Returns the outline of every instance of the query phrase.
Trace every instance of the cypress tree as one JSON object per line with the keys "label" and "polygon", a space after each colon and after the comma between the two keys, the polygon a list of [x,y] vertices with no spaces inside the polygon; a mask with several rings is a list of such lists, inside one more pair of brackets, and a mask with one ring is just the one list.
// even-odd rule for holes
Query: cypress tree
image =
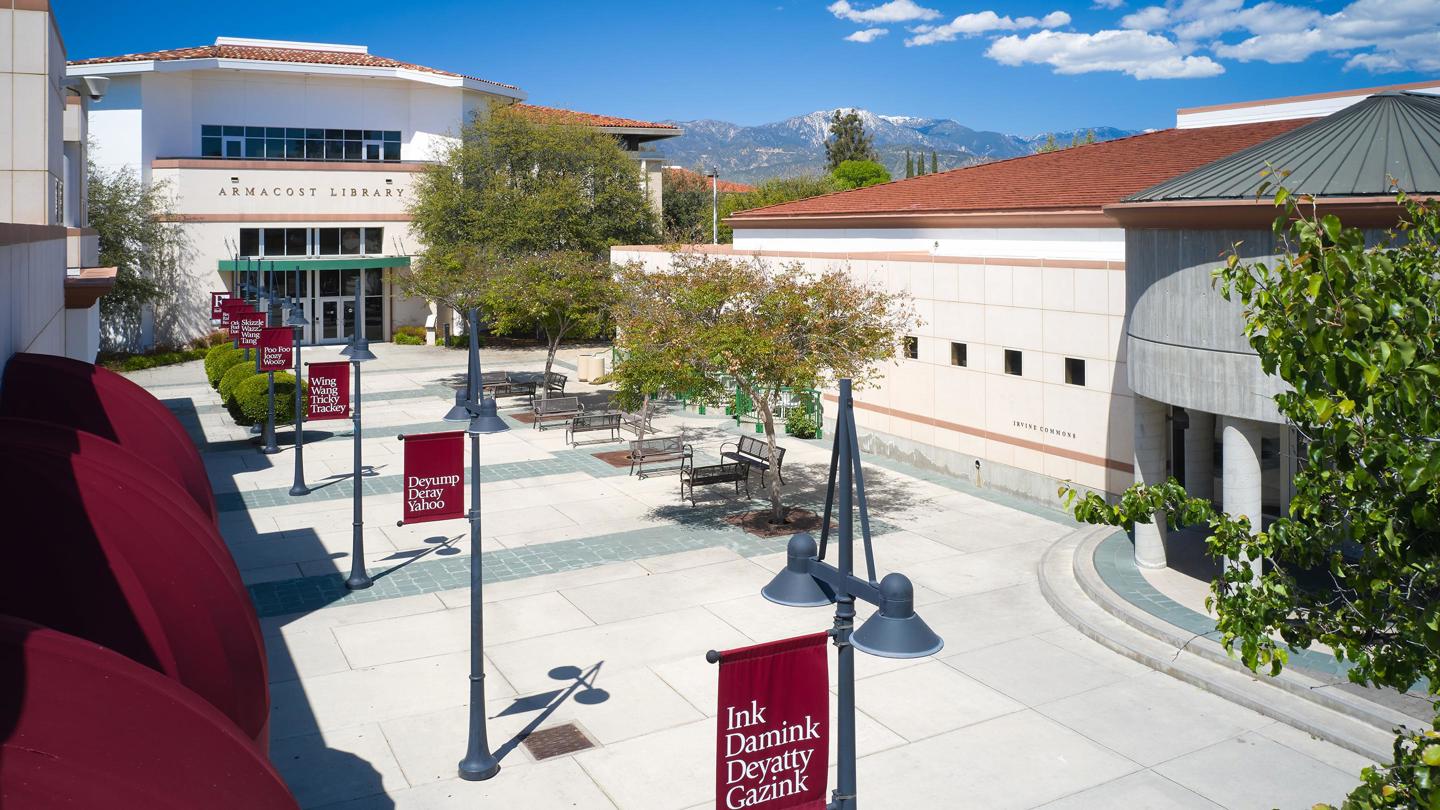
{"label": "cypress tree", "polygon": [[908,149],[906,152],[906,171],[905,175],[906,179],[914,177],[914,162],[911,154]]}
{"label": "cypress tree", "polygon": [[932,150],[930,166],[930,173],[938,173],[938,156],[936,151]]}

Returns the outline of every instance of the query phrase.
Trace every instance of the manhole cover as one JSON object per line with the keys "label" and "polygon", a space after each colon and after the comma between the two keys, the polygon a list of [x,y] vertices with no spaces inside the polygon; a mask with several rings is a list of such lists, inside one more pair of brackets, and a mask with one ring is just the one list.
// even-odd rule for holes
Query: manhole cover
{"label": "manhole cover", "polygon": [[532,732],[526,738],[523,744],[535,760],[539,761],[592,748],[594,744],[576,724],[569,723]]}

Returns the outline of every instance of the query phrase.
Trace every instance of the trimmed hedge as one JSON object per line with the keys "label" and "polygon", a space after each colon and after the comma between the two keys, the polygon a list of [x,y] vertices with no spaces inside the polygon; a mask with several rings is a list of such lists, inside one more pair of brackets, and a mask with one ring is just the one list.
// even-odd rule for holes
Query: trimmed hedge
{"label": "trimmed hedge", "polygon": [[238,349],[234,348],[231,344],[225,343],[209,349],[205,356],[204,365],[207,380],[213,388],[217,387],[222,376],[234,364],[230,359],[231,355],[243,357]]}
{"label": "trimmed hedge", "polygon": [[392,337],[398,338],[400,336],[419,338],[423,345],[427,333],[425,328],[421,326],[408,325],[397,327],[393,330]]}
{"label": "trimmed hedge", "polygon": [[[266,420],[268,408],[268,375],[261,373],[244,379],[233,389],[235,406],[232,410],[238,424],[246,425],[262,423]],[[296,379],[290,372],[275,372],[275,393],[276,425],[294,424]],[[306,388],[302,386],[302,403]]]}
{"label": "trimmed hedge", "polygon": [[224,403],[229,407],[234,399],[236,387],[246,379],[257,374],[253,359],[247,363],[242,357],[239,363],[231,366],[222,376],[217,389]]}
{"label": "trimmed hedge", "polygon": [[397,334],[393,334],[392,343],[399,345],[425,345],[425,338],[407,334]]}

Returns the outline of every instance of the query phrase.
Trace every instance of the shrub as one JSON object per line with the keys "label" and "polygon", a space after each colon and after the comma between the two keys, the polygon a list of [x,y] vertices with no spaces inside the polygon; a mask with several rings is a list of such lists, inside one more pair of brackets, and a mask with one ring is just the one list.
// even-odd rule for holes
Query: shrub
{"label": "shrub", "polygon": [[217,330],[212,331],[206,335],[198,337],[190,341],[189,348],[194,349],[207,349],[231,342],[228,335],[224,330]]}
{"label": "shrub", "polygon": [[814,439],[818,434],[819,428],[815,418],[808,410],[797,408],[789,411],[786,417],[785,426],[787,434],[802,439]]}
{"label": "shrub", "polygon": [[[267,419],[268,403],[268,380],[266,374],[257,374],[241,381],[236,387],[234,393],[235,407],[231,409],[238,423],[244,425],[262,423]],[[296,382],[295,376],[288,372],[275,372],[275,421],[277,425],[294,423]],[[306,388],[302,385],[302,404]]]}
{"label": "shrub", "polygon": [[393,335],[392,342],[398,345],[425,345],[425,339],[423,336],[419,337],[409,334],[402,334],[397,332]]}
{"label": "shrub", "polygon": [[844,160],[833,170],[832,175],[838,185],[845,189],[861,188],[888,182],[892,179],[882,164],[872,161]]}
{"label": "shrub", "polygon": [[[467,333],[453,334],[445,340],[445,345],[450,348],[463,349],[468,349],[469,345],[469,337]],[[478,344],[482,347],[484,346],[484,339],[482,335]]]}
{"label": "shrub", "polygon": [[207,379],[213,388],[218,387],[219,383],[225,372],[237,363],[243,361],[243,352],[227,343],[211,348],[206,355],[204,365]]}
{"label": "shrub", "polygon": [[208,358],[208,350],[202,348],[173,351],[159,351],[142,354],[130,355],[126,354],[110,355],[103,353],[97,358],[97,363],[109,369],[123,372],[136,371]]}
{"label": "shrub", "polygon": [[424,327],[412,325],[404,326],[396,327],[393,332],[393,336],[397,338],[401,336],[405,336],[419,338],[423,345],[427,333]]}
{"label": "shrub", "polygon": [[224,402],[228,408],[234,398],[236,386],[249,377],[257,374],[253,360],[249,362],[245,362],[242,357],[240,362],[231,366],[222,376],[217,389]]}

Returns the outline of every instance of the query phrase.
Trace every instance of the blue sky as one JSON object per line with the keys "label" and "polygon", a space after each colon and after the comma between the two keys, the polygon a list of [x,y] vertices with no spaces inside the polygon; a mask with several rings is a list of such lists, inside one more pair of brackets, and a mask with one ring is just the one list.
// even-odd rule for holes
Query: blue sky
{"label": "blue sky", "polygon": [[196,0],[53,0],[71,59],[208,44],[218,35],[367,44],[373,53],[522,86],[536,103],[654,120],[712,118],[750,125],[835,106],[860,106],[881,113],[953,118],[972,127],[1024,134],[1099,125],[1137,128],[1173,126],[1174,108],[1440,78],[1440,0],[1211,0],[1052,2],[959,2],[955,0],[769,0],[670,0],[480,2],[457,0],[317,0],[278,4],[200,2]]}

